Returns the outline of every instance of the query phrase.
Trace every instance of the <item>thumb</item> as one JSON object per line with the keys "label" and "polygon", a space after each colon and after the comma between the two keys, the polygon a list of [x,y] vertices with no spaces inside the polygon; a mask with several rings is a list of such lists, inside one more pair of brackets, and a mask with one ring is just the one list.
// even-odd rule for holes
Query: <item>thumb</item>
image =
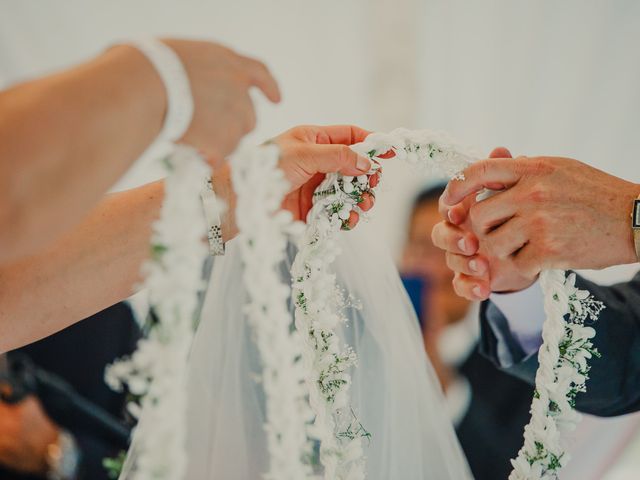
{"label": "thumb", "polygon": [[329,173],[338,172],[347,175],[357,176],[367,173],[371,168],[371,161],[367,158],[359,155],[346,145],[334,144],[315,144],[307,147],[309,153],[308,158],[309,166],[313,173]]}
{"label": "thumb", "polygon": [[489,156],[489,158],[512,158],[512,155],[508,149],[504,147],[495,147],[491,152]]}

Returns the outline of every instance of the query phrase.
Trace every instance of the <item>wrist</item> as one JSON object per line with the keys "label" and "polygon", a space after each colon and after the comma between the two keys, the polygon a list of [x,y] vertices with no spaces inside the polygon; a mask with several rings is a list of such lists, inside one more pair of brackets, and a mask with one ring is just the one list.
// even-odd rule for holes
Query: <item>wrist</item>
{"label": "wrist", "polygon": [[631,227],[628,231],[629,240],[625,243],[629,247],[628,260],[626,263],[635,263],[639,261],[640,257],[640,185],[634,185],[633,192],[634,197],[630,203],[631,213]]}
{"label": "wrist", "polygon": [[220,218],[223,241],[226,242],[237,236],[238,230],[235,219],[236,197],[232,184],[231,176],[231,172],[229,164],[225,164],[214,172],[212,179],[213,190],[218,198],[225,203],[226,208],[224,208]]}
{"label": "wrist", "polygon": [[79,451],[74,437],[68,431],[62,430],[58,434],[56,440],[47,447],[46,457],[47,469],[47,479],[52,480],[71,480],[76,477],[79,461]]}

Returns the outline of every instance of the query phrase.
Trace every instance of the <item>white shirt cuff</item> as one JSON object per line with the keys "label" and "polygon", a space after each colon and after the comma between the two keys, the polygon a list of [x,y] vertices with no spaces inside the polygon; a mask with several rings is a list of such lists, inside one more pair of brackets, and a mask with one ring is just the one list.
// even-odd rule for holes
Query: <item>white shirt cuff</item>
{"label": "white shirt cuff", "polygon": [[506,320],[512,335],[518,342],[527,356],[535,353],[542,343],[542,327],[545,319],[544,304],[544,297],[538,280],[533,285],[526,289],[518,292],[502,294],[492,293],[490,299],[502,313]]}

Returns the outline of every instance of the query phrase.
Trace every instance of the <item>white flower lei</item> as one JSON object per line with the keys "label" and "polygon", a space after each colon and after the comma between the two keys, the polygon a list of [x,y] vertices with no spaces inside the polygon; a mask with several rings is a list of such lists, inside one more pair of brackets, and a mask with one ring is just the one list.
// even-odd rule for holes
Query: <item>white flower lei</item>
{"label": "white flower lei", "polygon": [[285,258],[288,235],[294,234],[304,226],[300,222],[293,223],[291,212],[279,210],[289,185],[278,166],[279,148],[273,144],[261,147],[241,149],[232,160],[233,184],[237,196],[236,219],[239,230],[238,240],[244,265],[243,277],[250,299],[245,308],[261,358],[263,367],[261,379],[265,394],[267,419],[264,427],[267,434],[270,459],[269,472],[264,475],[267,480],[301,480],[311,477],[312,471],[308,462],[312,453],[312,445],[307,436],[307,426],[314,418],[306,399],[305,372],[301,360],[302,350],[297,331],[291,329],[291,319],[287,303],[292,290],[281,282],[278,270]]}
{"label": "white flower lei", "polygon": [[573,409],[576,395],[587,390],[585,385],[590,367],[587,362],[593,355],[599,356],[590,339],[594,337],[595,329],[585,325],[585,321],[596,321],[604,305],[592,297],[588,291],[576,288],[574,272],[565,278],[565,272],[560,270],[543,271],[539,279],[545,296],[545,308],[546,318],[542,330],[543,343],[538,354],[539,366],[535,381],[535,392],[531,408],[531,419],[524,432],[524,444],[516,459],[512,461],[514,469],[509,480],[525,480],[534,479],[553,480],[558,478],[559,471],[569,460],[561,441],[561,434],[574,428],[581,416]]}
{"label": "white flower lei", "polygon": [[185,383],[188,352],[191,346],[195,323],[194,315],[198,302],[197,294],[203,287],[202,266],[208,250],[203,240],[206,231],[199,192],[203,179],[211,172],[196,151],[188,147],[178,146],[170,157],[165,160],[168,175],[165,181],[165,196],[159,220],[154,223],[151,242],[152,258],[143,265],[144,282],[142,287],[149,291],[149,301],[157,320],[149,326],[148,334],[138,342],[137,350],[129,357],[116,362],[108,368],[105,377],[110,387],[121,391],[126,385],[130,394],[141,397],[140,404],[131,401],[128,406],[134,417],[144,410],[143,420],[144,426],[140,428],[136,440],[135,464],[132,477],[141,480],[174,480],[183,478],[187,464],[185,447],[187,395]]}
{"label": "white flower lei", "polygon": [[[208,170],[195,151],[181,146],[167,165],[170,174],[165,183],[165,200],[159,221],[154,224],[153,259],[144,266],[145,284],[158,319],[130,359],[113,364],[106,374],[109,385],[120,390],[127,383],[130,393],[142,396],[141,406],[145,411],[145,427],[139,441],[134,476],[141,480],[182,478],[186,469],[185,440],[186,391],[182,386],[186,372],[186,360],[193,336],[193,314],[197,305],[197,293],[202,286],[201,267],[208,250],[202,241],[205,223],[195,220],[202,217],[199,187]],[[365,478],[362,438],[369,435],[349,407],[350,368],[357,362],[353,350],[341,346],[333,329],[346,320],[340,311],[341,302],[330,266],[339,253],[335,235],[345,225],[352,210],[360,212],[357,206],[362,194],[369,190],[368,177],[378,170],[374,167],[368,175],[355,178],[332,173],[320,186],[292,270],[296,319],[311,408],[316,416],[311,434],[321,441],[320,458],[325,470],[325,479],[360,480]],[[290,216],[275,213],[285,190],[282,175],[274,166],[278,155],[267,148],[262,159],[266,166],[262,177],[253,177],[245,156],[237,156],[234,184],[240,189],[238,222],[245,239],[242,250],[251,302],[247,307],[264,363],[265,392],[267,397],[269,448],[272,461],[268,478],[306,478],[310,475],[305,456],[310,451],[305,431],[309,416],[301,400],[300,371],[294,335],[287,335],[288,321],[283,301],[289,291],[273,279],[278,261],[284,257],[284,241],[291,228]],[[556,270],[541,274],[546,315],[531,421],[525,431],[525,444],[515,461],[511,479],[554,479],[567,459],[560,442],[560,433],[580,417],[571,409],[576,394],[585,390],[588,368],[587,361],[595,352],[592,345],[593,329],[584,325],[585,320],[596,320],[603,306],[587,293],[574,287],[575,277]],[[459,172],[476,157],[441,134],[425,131],[397,130],[388,134],[373,134],[352,149],[376,161],[391,149],[398,158],[461,179]],[[249,215],[253,222],[244,223],[241,216]],[[263,287],[271,286],[270,295],[264,296]],[[129,405],[134,415],[140,408],[135,404]],[[275,340],[283,349],[272,348]],[[263,212],[252,217],[249,211]]]}
{"label": "white flower lei", "polygon": [[364,214],[357,205],[361,201],[363,193],[370,191],[369,176],[377,171],[381,155],[393,150],[396,157],[453,177],[472,160],[472,156],[458,147],[444,134],[426,131],[413,132],[405,130],[397,130],[389,134],[372,134],[362,143],[352,146],[353,150],[373,160],[373,168],[369,173],[355,178],[336,174],[329,174],[314,194],[315,203],[308,217],[308,227],[299,244],[299,251],[292,267],[293,292],[296,308],[296,325],[304,341],[304,359],[309,368],[308,384],[311,407],[316,415],[313,431],[314,436],[320,440],[320,460],[325,470],[325,480],[359,480],[365,478],[362,438],[368,438],[369,434],[350,407],[349,389],[351,381],[350,368],[356,365],[356,356],[352,349],[341,345],[334,328],[346,321],[341,308],[344,299],[338,290],[331,266],[340,252],[337,243],[337,233],[347,225],[351,210]]}
{"label": "white flower lei", "polygon": [[[351,210],[363,214],[357,206],[363,194],[370,190],[368,177],[376,172],[381,155],[393,150],[396,157],[435,172],[463,180],[462,170],[478,157],[441,133],[400,129],[387,134],[372,134],[351,149],[374,160],[374,168],[366,175],[354,178],[335,174],[330,174],[315,192],[315,204],[309,216],[309,226],[299,244],[299,251],[292,268],[294,298],[296,307],[296,325],[304,341],[304,360],[311,367],[307,379],[311,406],[315,414],[314,435],[321,440],[320,459],[325,469],[325,479],[365,479],[362,438],[369,435],[349,408],[350,368],[356,364],[356,356],[349,346],[342,348],[334,330],[345,318],[340,311],[340,299],[331,265],[339,253],[336,238],[338,231],[346,226]],[[574,288],[575,274],[566,279],[562,271],[542,272],[541,278],[547,316],[543,330],[543,344],[539,353],[540,365],[536,379],[536,394],[532,404],[532,419],[525,431],[525,443],[514,463],[511,480],[553,479],[567,460],[560,442],[560,431],[580,417],[572,408],[576,394],[584,391],[588,370],[587,360],[596,353],[590,340],[595,333],[593,329],[584,325],[585,320],[595,321],[604,306],[585,291]]]}

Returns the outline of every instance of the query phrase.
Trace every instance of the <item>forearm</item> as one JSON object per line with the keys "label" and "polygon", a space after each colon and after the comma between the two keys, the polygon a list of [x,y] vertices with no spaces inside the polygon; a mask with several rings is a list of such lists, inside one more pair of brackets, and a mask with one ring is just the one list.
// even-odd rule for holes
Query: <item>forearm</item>
{"label": "forearm", "polygon": [[107,307],[129,296],[140,279],[140,266],[149,254],[149,240],[151,233],[151,225],[158,216],[163,196],[163,182],[156,182],[132,190],[110,195],[79,225],[41,253],[0,268],[0,351],[6,351],[37,340],[62,329]]}
{"label": "forearm", "polygon": [[[56,332],[130,296],[141,280],[140,267],[148,257],[152,223],[158,218],[164,195],[163,182],[159,181],[130,190],[110,195],[79,225],[42,252],[0,268],[0,352],[19,347]],[[229,206],[221,219],[224,242],[231,239],[238,233],[235,221],[235,194],[232,189],[229,166],[223,166],[214,176],[214,188],[219,199]]]}
{"label": "forearm", "polygon": [[237,225],[235,219],[236,199],[236,195],[233,189],[231,177],[231,168],[228,163],[217,169],[212,178],[213,189],[218,200],[224,203],[226,207],[224,213],[221,217],[221,225],[223,241],[227,242],[237,235],[238,231]]}
{"label": "forearm", "polygon": [[95,59],[74,69],[21,85],[0,93],[0,262],[15,259],[20,255],[29,254],[64,232],[82,218],[155,138],[162,124],[166,99],[161,80],[149,62],[134,47],[118,46]]}

